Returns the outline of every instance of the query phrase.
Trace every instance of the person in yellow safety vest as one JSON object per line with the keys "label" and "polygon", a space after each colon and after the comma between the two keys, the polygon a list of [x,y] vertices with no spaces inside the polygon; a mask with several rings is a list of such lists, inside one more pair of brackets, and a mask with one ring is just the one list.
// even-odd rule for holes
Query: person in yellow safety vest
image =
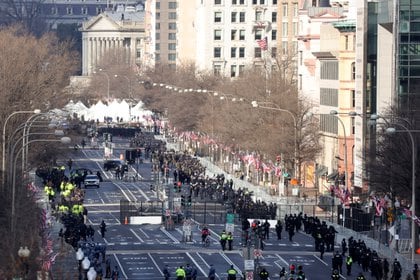
{"label": "person in yellow safety vest", "polygon": [[234,268],[234,267],[232,264],[229,269],[227,271],[228,276],[228,280],[236,280],[237,272]]}
{"label": "person in yellow safety vest", "polygon": [[186,276],[186,273],[184,269],[183,270],[183,266],[180,266],[180,267],[176,269],[175,274],[177,278],[175,279],[180,280],[184,280]]}
{"label": "person in yellow safety vest", "polygon": [[228,232],[227,238],[228,246],[228,250],[231,251],[232,251],[233,236],[231,232]]}
{"label": "person in yellow safety vest", "polygon": [[79,206],[80,205],[76,204],[74,206],[73,204],[72,210],[72,214],[76,215],[76,217],[79,213]]}
{"label": "person in yellow safety vest", "polygon": [[79,214],[83,214],[83,210],[84,208],[82,204],[81,204],[78,206],[79,210],[78,208]]}
{"label": "person in yellow safety vest", "polygon": [[71,182],[67,182],[65,186],[66,189],[70,191],[72,191],[75,187]]}
{"label": "person in yellow safety vest", "polygon": [[351,274],[352,265],[353,261],[352,258],[349,254],[346,258],[346,262],[347,274],[349,277]]}
{"label": "person in yellow safety vest", "polygon": [[226,246],[227,238],[228,236],[224,230],[223,230],[220,237],[220,241],[222,248],[223,252],[226,248]]}

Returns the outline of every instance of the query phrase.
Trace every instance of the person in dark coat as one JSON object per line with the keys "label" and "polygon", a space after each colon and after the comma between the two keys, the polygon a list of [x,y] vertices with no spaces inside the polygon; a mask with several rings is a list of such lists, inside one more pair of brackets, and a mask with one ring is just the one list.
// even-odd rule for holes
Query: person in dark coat
{"label": "person in dark coat", "polygon": [[277,235],[277,239],[280,240],[281,240],[281,235],[283,228],[282,224],[280,220],[278,220],[276,225],[275,226],[276,233]]}

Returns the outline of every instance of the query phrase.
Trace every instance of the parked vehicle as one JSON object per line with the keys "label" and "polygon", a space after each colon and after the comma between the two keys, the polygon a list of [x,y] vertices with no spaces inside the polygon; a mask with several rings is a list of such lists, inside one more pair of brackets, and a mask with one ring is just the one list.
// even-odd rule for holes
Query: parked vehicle
{"label": "parked vehicle", "polygon": [[120,160],[106,160],[103,167],[105,171],[114,170],[118,167],[120,168],[120,170],[128,171],[128,166],[124,161]]}

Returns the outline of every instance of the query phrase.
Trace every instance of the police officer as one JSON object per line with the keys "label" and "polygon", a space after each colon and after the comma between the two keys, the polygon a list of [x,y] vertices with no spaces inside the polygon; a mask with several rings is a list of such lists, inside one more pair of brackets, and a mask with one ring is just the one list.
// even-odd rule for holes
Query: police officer
{"label": "police officer", "polygon": [[210,266],[208,274],[208,279],[211,280],[215,280],[216,275],[216,271],[213,264],[210,264]]}
{"label": "police officer", "polygon": [[228,280],[236,280],[237,271],[235,270],[233,265],[231,265],[229,269],[227,271],[228,276]]}
{"label": "police officer", "polygon": [[401,276],[401,272],[402,270],[400,262],[395,258],[393,264],[392,279],[395,280],[400,280]]}
{"label": "police officer", "polygon": [[359,273],[358,278],[357,276],[356,280],[366,280],[366,279],[362,273]]}
{"label": "police officer", "polygon": [[331,278],[332,280],[336,280],[340,279],[340,275],[337,269],[334,269],[332,273]]}
{"label": "police officer", "polygon": [[177,278],[177,280],[184,280],[186,276],[186,273],[184,269],[183,270],[183,266],[180,266],[180,267],[176,269],[175,274]]}
{"label": "police officer", "polygon": [[332,260],[332,266],[334,270],[338,270],[341,274],[342,272],[342,263],[343,261],[342,256],[337,250]]}
{"label": "police officer", "polygon": [[106,237],[105,236],[105,232],[107,231],[106,229],[106,225],[104,221],[102,220],[101,224],[100,225],[100,230],[102,238]]}
{"label": "police officer", "polygon": [[323,258],[323,256],[325,252],[325,245],[323,241],[321,240],[319,244],[320,259],[322,260]]}
{"label": "police officer", "polygon": [[165,266],[162,272],[165,280],[168,280],[170,278],[170,274],[169,270],[168,265],[165,265]]}
{"label": "police officer", "polygon": [[228,236],[224,230],[223,230],[220,237],[220,241],[222,248],[223,252],[226,248],[226,244]]}
{"label": "police officer", "polygon": [[346,262],[347,274],[349,277],[351,274],[352,265],[353,261],[352,258],[349,254],[346,258]]}
{"label": "police officer", "polygon": [[231,232],[228,232],[227,238],[228,246],[228,250],[231,251],[232,251],[233,236]]}
{"label": "police officer", "polygon": [[276,225],[275,226],[276,233],[277,235],[277,239],[280,240],[281,240],[281,235],[283,228],[282,224],[280,220],[278,220]]}
{"label": "police officer", "polygon": [[262,269],[259,274],[260,280],[267,280],[269,277],[269,273],[265,270],[267,269],[263,268]]}

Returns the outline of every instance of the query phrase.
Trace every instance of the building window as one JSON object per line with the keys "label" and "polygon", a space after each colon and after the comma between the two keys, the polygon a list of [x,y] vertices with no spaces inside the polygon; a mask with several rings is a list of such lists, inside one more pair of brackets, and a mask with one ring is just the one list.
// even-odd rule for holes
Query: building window
{"label": "building window", "polygon": [[220,30],[214,30],[214,40],[217,41],[221,40],[222,38],[222,31]]}
{"label": "building window", "polygon": [[160,54],[155,54],[155,59],[156,61],[160,61],[161,59],[161,58]]}
{"label": "building window", "polygon": [[217,5],[221,5],[221,0],[214,0],[214,4]]}
{"label": "building window", "polygon": [[274,58],[277,56],[277,48],[276,47],[272,47],[271,50],[271,57]]}
{"label": "building window", "polygon": [[160,33],[156,33],[156,40],[160,40]]}
{"label": "building window", "polygon": [[177,3],[175,2],[169,2],[168,5],[169,9],[176,9],[177,7]]}
{"label": "building window", "polygon": [[231,22],[233,23],[237,21],[237,12],[232,12],[231,15]]}
{"label": "building window", "polygon": [[141,52],[142,51],[138,50],[136,52],[136,58],[141,58]]}
{"label": "building window", "polygon": [[73,13],[73,8],[71,7],[67,7],[66,10],[67,15],[72,15]]}
{"label": "building window", "polygon": [[262,53],[261,48],[257,47],[255,48],[254,49],[254,58],[260,58],[262,57]]}
{"label": "building window", "polygon": [[231,39],[232,41],[237,40],[237,30],[231,30]]}
{"label": "building window", "polygon": [[156,30],[160,30],[160,23],[156,23],[155,26],[156,24]]}
{"label": "building window", "polygon": [[86,15],[88,14],[88,8],[86,7],[82,7],[81,10],[81,14]]}
{"label": "building window", "polygon": [[260,5],[264,5],[265,4],[265,0],[260,0]]}
{"label": "building window", "polygon": [[292,24],[293,28],[293,34],[294,36],[298,35],[298,23],[297,22],[293,22],[293,26]]}
{"label": "building window", "polygon": [[239,22],[242,22],[240,23],[245,22],[245,12],[240,12],[239,15]]}
{"label": "building window", "polygon": [[283,37],[287,37],[288,35],[288,24],[287,22],[283,22],[282,25],[282,35]]}
{"label": "building window", "polygon": [[338,106],[338,89],[330,88],[320,88],[320,105],[322,105],[336,107]]}
{"label": "building window", "polygon": [[246,4],[245,3],[245,0],[239,0],[239,4],[242,5]]}
{"label": "building window", "polygon": [[302,90],[302,81],[303,83],[302,79],[303,81],[302,74],[299,74],[299,78],[298,82],[299,84],[298,85],[298,89],[301,90]]}
{"label": "building window", "polygon": [[236,65],[231,65],[231,71],[230,76],[232,77],[236,77],[236,67],[237,69]]}
{"label": "building window", "polygon": [[299,13],[299,8],[297,3],[294,3],[293,6],[293,15],[294,17],[298,17]]}
{"label": "building window", "polygon": [[244,39],[245,41],[245,30],[240,30],[239,33],[239,40],[243,41]]}
{"label": "building window", "polygon": [[320,130],[324,132],[336,134],[338,133],[338,118],[335,116],[330,115],[326,114],[321,114],[320,117]]}
{"label": "building window", "polygon": [[174,43],[169,43],[168,46],[168,50],[176,50],[176,44]]}
{"label": "building window", "polygon": [[237,49],[236,47],[232,47],[231,50],[231,58],[235,58],[236,57],[236,53]]}
{"label": "building window", "polygon": [[321,61],[320,70],[320,78],[324,80],[338,80],[338,61]]}
{"label": "building window", "polygon": [[351,80],[355,80],[356,76],[356,67],[355,62],[352,62],[351,67]]}
{"label": "building window", "polygon": [[262,39],[262,30],[256,30],[255,33],[254,38],[255,36],[255,40],[259,40]]}
{"label": "building window", "polygon": [[288,43],[287,41],[283,41],[282,44],[282,55],[288,55]]}
{"label": "building window", "polygon": [[157,12],[156,15],[156,20],[160,20],[160,12]]}
{"label": "building window", "polygon": [[240,47],[239,50],[239,58],[244,58],[245,56],[245,47]]}
{"label": "building window", "polygon": [[213,72],[215,76],[220,76],[221,74],[221,65],[214,65],[213,68]]}
{"label": "building window", "polygon": [[168,61],[175,61],[176,59],[176,54],[171,53],[169,54],[168,55]]}
{"label": "building window", "polygon": [[176,33],[168,33],[168,39],[171,40],[176,40]]}
{"label": "building window", "polygon": [[262,11],[256,11],[255,14],[255,20],[257,21],[261,21],[262,19],[262,14],[263,16]]}
{"label": "building window", "polygon": [[288,15],[288,5],[287,3],[283,3],[282,6],[283,17],[287,17]]}
{"label": "building window", "polygon": [[255,5],[257,5],[257,0],[252,0],[252,4]]}
{"label": "building window", "polygon": [[237,5],[237,0],[232,0],[232,5]]}
{"label": "building window", "polygon": [[170,12],[168,15],[168,19],[176,20],[177,19],[176,12]]}
{"label": "building window", "polygon": [[219,23],[222,22],[222,12],[215,12],[214,15],[214,21],[215,23]]}
{"label": "building window", "polygon": [[272,41],[276,41],[277,39],[277,30],[272,30],[271,33],[271,39]]}
{"label": "building window", "polygon": [[51,13],[52,15],[56,15],[58,12],[58,11],[57,7],[52,7],[51,9]]}
{"label": "building window", "polygon": [[354,136],[355,132],[355,119],[353,116],[351,119],[351,134],[353,134]]}
{"label": "building window", "polygon": [[160,2],[156,2],[156,9],[160,9]]}
{"label": "building window", "polygon": [[349,50],[349,36],[347,35],[344,36],[345,40],[345,50]]}
{"label": "building window", "polygon": [[277,0],[273,0],[272,3],[273,5],[277,5]]}
{"label": "building window", "polygon": [[214,58],[220,58],[221,56],[221,47],[215,47],[214,50]]}
{"label": "building window", "polygon": [[355,90],[351,90],[352,105],[353,109],[356,105],[356,97]]}
{"label": "building window", "polygon": [[277,22],[277,12],[272,12],[271,20],[273,24],[274,23]]}
{"label": "building window", "polygon": [[101,7],[96,7],[96,14],[98,14],[98,15],[102,13],[103,11]]}
{"label": "building window", "polygon": [[239,76],[243,75],[243,74],[245,70],[245,65],[239,65]]}
{"label": "building window", "polygon": [[176,23],[168,23],[168,29],[171,30],[176,30]]}

